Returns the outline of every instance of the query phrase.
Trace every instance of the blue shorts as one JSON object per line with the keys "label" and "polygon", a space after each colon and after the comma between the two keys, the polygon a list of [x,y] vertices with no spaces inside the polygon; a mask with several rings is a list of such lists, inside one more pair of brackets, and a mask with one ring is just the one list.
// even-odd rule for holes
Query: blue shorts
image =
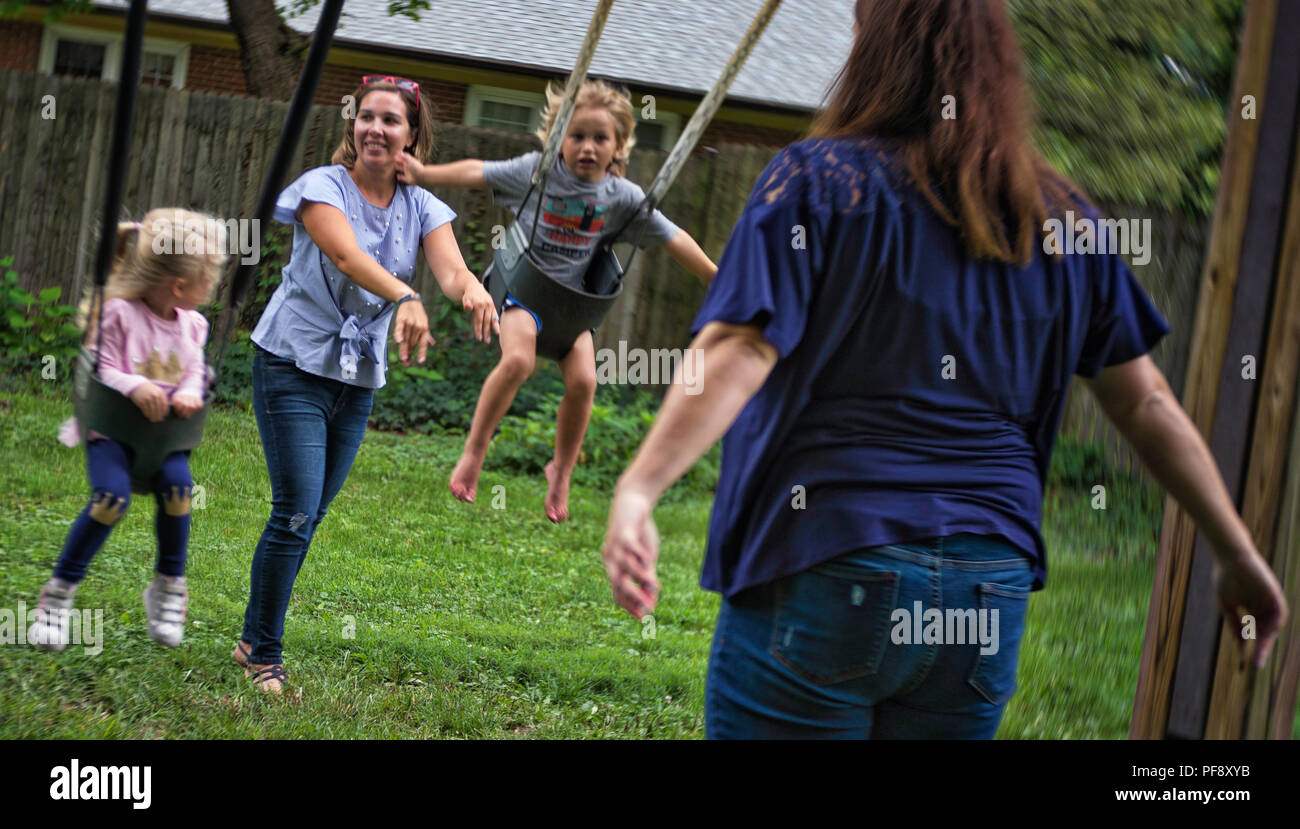
{"label": "blue shorts", "polygon": [[528,312],[532,317],[537,327],[538,333],[542,331],[542,323],[537,314],[516,300],[512,295],[507,292],[502,308],[503,312],[512,307],[518,307]]}

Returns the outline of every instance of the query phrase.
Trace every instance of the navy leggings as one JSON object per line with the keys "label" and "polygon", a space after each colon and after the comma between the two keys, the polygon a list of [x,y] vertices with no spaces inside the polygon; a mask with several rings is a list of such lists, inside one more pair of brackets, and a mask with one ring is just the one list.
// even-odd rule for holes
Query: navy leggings
{"label": "navy leggings", "polygon": [[[86,445],[87,473],[92,491],[91,499],[72,526],[54,571],[56,577],[74,583],[83,580],[90,562],[102,547],[115,525],[125,514],[131,498],[131,452],[120,443],[109,439],[96,439]],[[189,451],[168,454],[151,483],[157,505],[155,524],[158,549],[156,571],[166,576],[183,576],[190,525],[190,500],[192,481],[188,464]]]}

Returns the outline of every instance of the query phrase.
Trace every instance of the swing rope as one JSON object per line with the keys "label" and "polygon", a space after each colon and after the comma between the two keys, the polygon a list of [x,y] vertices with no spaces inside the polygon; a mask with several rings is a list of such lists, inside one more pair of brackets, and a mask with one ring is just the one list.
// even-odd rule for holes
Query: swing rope
{"label": "swing rope", "polygon": [[[609,237],[611,245],[637,217],[651,215],[680,173],[703,133],[722,104],[727,92],[769,23],[781,5],[782,0],[766,0],[731,56],[718,79],[696,109],[650,186],[646,189],[643,201],[618,230]],[[646,226],[644,222],[633,243],[632,252],[623,266],[624,270],[631,266]]]}
{"label": "swing rope", "polygon": [[[651,215],[677,176],[765,28],[781,4],[781,0],[766,0],[710,91],[705,96],[643,198],[613,234],[603,236],[586,269],[581,289],[562,284],[544,272],[530,255],[539,228],[546,182],[567,130],[579,90],[583,82],[612,1],[603,0],[597,6],[577,62],[567,84],[565,95],[547,136],[542,155],[518,212],[527,211],[529,199],[539,187],[534,224],[527,239],[518,216],[507,233],[506,244],[495,252],[492,265],[483,276],[499,313],[510,298],[546,319],[538,331],[537,354],[561,361],[581,331],[599,326],[622,291],[626,269],[613,248],[618,239],[639,217]],[[649,223],[641,222],[627,265],[631,264]]]}
{"label": "swing rope", "polygon": [[541,157],[532,177],[529,189],[520,205],[522,210],[535,189],[539,193],[534,223],[527,248],[531,250],[540,221],[541,207],[550,170],[556,159],[576,107],[576,101],[613,5],[614,0],[599,0],[590,22],[576,62],[568,80],[565,91],[543,149]]}
{"label": "swing rope", "polygon": [[102,224],[95,269],[92,308],[97,308],[94,371],[98,374],[103,332],[103,293],[115,256],[118,219],[118,206],[122,199],[128,171],[130,143],[134,120],[141,67],[147,0],[132,0],[127,17],[125,37],[116,97],[114,126],[112,136]]}
{"label": "swing rope", "polygon": [[772,18],[781,5],[782,0],[767,0],[742,38],[718,79],[697,108],[646,193],[646,202],[651,210],[658,205],[680,172],[699,139],[721,105],[727,92]]}
{"label": "swing rope", "polygon": [[[770,22],[782,4],[782,0],[766,0],[741,39],[717,80],[696,109],[650,186],[646,189],[643,201],[616,232],[608,237],[610,246],[639,216],[652,214],[680,173],[703,133],[722,104],[727,92]],[[526,204],[533,191],[540,188],[537,210],[539,216],[546,181],[568,128],[580,88],[586,76],[614,0],[600,0],[594,13],[576,63],[569,77],[564,96],[521,207]],[[624,268],[629,267],[645,229],[643,224]],[[528,245],[530,251],[540,222],[535,220]]]}
{"label": "swing rope", "polygon": [[[269,225],[273,208],[304,128],[342,10],[343,0],[326,0],[314,34],[306,60],[290,103],[277,147],[264,177],[253,217],[259,229]],[[231,280],[228,302],[222,310],[217,330],[217,354],[213,369],[218,372],[239,310],[244,305],[257,263],[241,262]]]}
{"label": "swing rope", "polygon": [[541,163],[533,175],[532,185],[538,185],[548,172],[558,153],[574,111],[577,99],[613,4],[614,0],[599,0],[592,17],[575,65],[570,75],[552,127],[542,152]]}

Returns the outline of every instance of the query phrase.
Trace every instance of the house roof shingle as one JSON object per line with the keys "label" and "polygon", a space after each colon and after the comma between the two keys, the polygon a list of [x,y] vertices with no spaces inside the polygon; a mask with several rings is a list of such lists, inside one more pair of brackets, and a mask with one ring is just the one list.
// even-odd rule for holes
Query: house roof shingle
{"label": "house roof shingle", "polygon": [[[347,0],[335,43],[342,45],[419,51],[434,59],[458,59],[566,74],[575,60],[597,0],[432,0],[433,10],[422,12],[419,21],[387,14],[388,0]],[[634,85],[702,93],[712,85],[764,0],[617,0],[589,71]],[[801,110],[817,109],[851,45],[852,0],[785,0],[732,86],[727,99]],[[228,23],[225,3],[214,0],[151,0],[150,12],[219,24]],[[320,13],[320,6],[288,22],[296,31],[311,32]],[[96,0],[96,6],[125,10],[126,0]]]}

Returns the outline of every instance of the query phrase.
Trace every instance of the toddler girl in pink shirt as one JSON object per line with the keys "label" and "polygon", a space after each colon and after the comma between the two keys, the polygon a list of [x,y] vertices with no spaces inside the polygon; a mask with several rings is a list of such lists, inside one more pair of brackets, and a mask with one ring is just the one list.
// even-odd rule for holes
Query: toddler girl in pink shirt
{"label": "toddler girl in pink shirt", "polygon": [[[209,300],[226,262],[225,227],[210,216],[178,209],[157,209],[138,221],[118,225],[117,254],[103,295],[102,334],[99,380],[132,400],[151,422],[160,422],[171,412],[186,419],[202,408],[207,369],[203,351],[209,328],[206,318],[195,309]],[[87,472],[93,494],[70,530],[52,577],[42,589],[28,639],[34,646],[61,651],[69,642],[69,614],[76,591],[90,563],[128,507],[131,490],[132,448],[91,430],[86,437]],[[155,580],[143,591],[150,638],[174,648],[182,639],[188,592],[184,576],[190,521],[191,480],[187,450],[168,455],[150,483],[157,503],[155,525],[158,548]],[[85,305],[89,343],[101,342],[94,329],[99,309]],[[70,445],[76,445],[76,419],[63,423],[59,438]]]}

